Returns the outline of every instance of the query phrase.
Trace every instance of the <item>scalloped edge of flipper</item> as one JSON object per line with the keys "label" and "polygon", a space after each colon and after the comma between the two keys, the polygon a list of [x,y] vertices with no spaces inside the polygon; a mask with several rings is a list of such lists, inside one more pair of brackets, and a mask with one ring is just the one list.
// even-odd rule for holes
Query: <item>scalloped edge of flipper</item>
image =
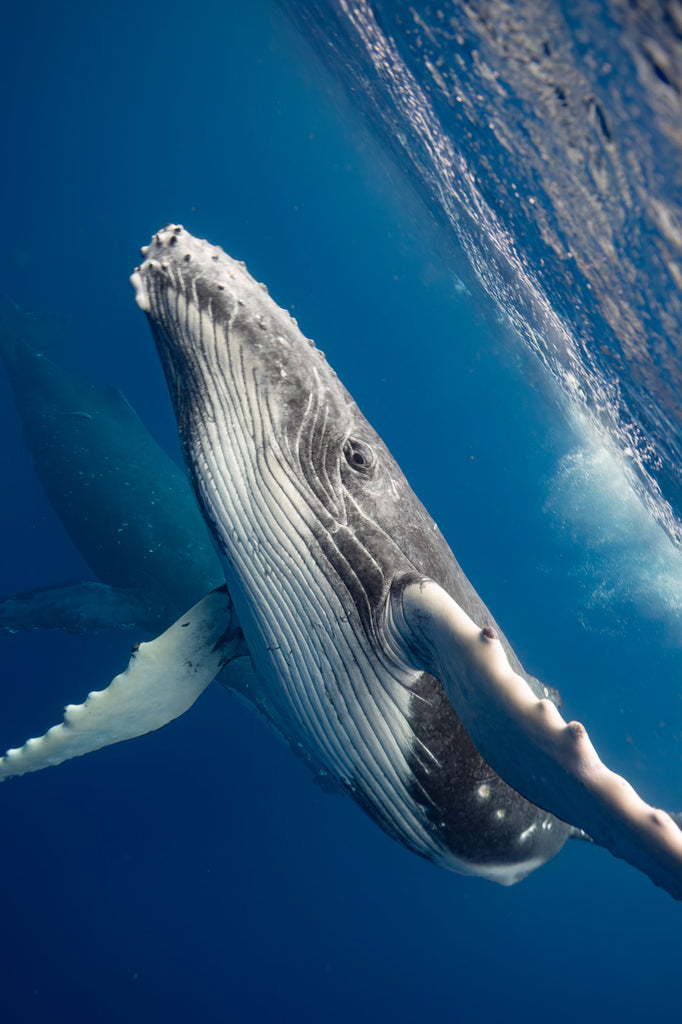
{"label": "scalloped edge of flipper", "polygon": [[669,814],[646,803],[626,780],[603,765],[581,722],[567,722],[549,699],[537,699],[525,679],[512,670],[504,650],[491,627],[480,628],[434,580],[409,576],[395,581],[387,607],[387,633],[401,659],[436,676],[482,757],[509,784],[530,801],[584,832],[596,843],[633,865],[677,900],[682,900],[682,831]]}
{"label": "scalloped edge of flipper", "polygon": [[135,646],[127,669],[115,677],[105,689],[91,692],[83,704],[66,706],[63,722],[49,729],[43,736],[28,740],[22,747],[10,749],[0,760],[0,781],[62,762],[100,748],[156,730],[183,714],[229,661],[247,652],[228,589],[223,586],[209,593],[156,639]]}

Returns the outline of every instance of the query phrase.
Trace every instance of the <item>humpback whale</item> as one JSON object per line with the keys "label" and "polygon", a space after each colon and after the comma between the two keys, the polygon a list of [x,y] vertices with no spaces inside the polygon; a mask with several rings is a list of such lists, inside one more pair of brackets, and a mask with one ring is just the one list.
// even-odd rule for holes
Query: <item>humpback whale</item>
{"label": "humpback whale", "polygon": [[98,580],[53,586],[0,600],[0,627],[12,630],[31,628],[62,628],[72,632],[119,626],[137,626],[156,633],[223,580],[221,566],[185,474],[154,440],[124,396],[114,388],[99,387],[53,362],[37,350],[33,337],[45,329],[45,318],[22,313],[7,297],[0,302],[0,351],[20,417],[25,441],[44,492],[78,550]]}
{"label": "humpback whale", "polygon": [[24,773],[164,725],[188,707],[226,664],[250,658],[256,680],[253,701],[316,773],[333,778],[393,837],[440,866],[509,885],[556,855],[570,835],[586,835],[640,869],[677,899],[682,899],[682,832],[669,815],[646,804],[625,780],[604,766],[580,723],[563,721],[555,693],[526,672],[386,447],[315,346],[238,261],[178,226],[166,225],[142,251],[144,260],[132,276],[137,302],[149,320],[170,389],[189,472],[204,517],[218,546],[227,584],[203,598],[160,637],[135,649],[127,670],[81,705],[67,707],[63,723],[0,758],[0,779]]}

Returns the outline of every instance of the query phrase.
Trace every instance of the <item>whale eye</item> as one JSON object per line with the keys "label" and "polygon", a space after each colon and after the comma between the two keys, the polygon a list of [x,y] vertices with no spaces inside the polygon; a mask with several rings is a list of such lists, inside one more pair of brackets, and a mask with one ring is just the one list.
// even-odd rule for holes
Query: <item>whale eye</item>
{"label": "whale eye", "polygon": [[373,470],[375,462],[374,452],[371,447],[359,439],[350,438],[344,443],[343,454],[348,464],[354,471],[367,476]]}

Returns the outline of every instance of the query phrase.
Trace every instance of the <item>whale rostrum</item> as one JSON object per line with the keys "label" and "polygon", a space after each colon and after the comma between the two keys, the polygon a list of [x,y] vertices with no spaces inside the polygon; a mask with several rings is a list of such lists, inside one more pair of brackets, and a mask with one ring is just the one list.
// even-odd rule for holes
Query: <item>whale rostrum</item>
{"label": "whale rostrum", "polygon": [[554,856],[569,836],[581,832],[638,868],[677,899],[682,899],[682,833],[670,816],[645,804],[625,780],[604,767],[581,724],[563,721],[555,694],[526,672],[387,449],[319,351],[237,260],[178,226],[168,225],[154,236],[132,278],[138,304],[148,317],[171,392],[189,475],[224,568],[226,585],[200,601],[159,638],[137,649],[126,672],[79,707],[67,707],[64,724],[0,758],[0,779],[36,769],[161,726],[181,714],[227,663],[248,655],[255,674],[254,701],[314,771],[334,779],[393,837],[441,866],[511,885]]}

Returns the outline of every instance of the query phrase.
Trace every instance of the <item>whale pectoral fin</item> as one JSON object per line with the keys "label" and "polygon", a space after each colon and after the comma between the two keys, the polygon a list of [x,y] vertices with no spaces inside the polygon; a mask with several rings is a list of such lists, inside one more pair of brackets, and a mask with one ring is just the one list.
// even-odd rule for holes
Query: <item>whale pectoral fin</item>
{"label": "whale pectoral fin", "polygon": [[492,629],[477,626],[457,603],[433,580],[411,577],[395,580],[387,608],[387,634],[403,659],[437,677],[480,754],[501,777],[527,799],[589,835],[597,843],[644,872],[655,884],[682,900],[682,832],[669,815],[648,805],[623,778],[609,770],[601,761],[581,723],[567,723],[551,700],[537,698],[525,680],[512,670],[504,650]]}
{"label": "whale pectoral fin", "polygon": [[12,596],[0,601],[0,628],[12,632],[35,629],[59,629],[75,634],[105,629],[138,627],[159,628],[161,615],[159,608],[135,590],[112,587],[96,581],[86,581],[44,588]]}
{"label": "whale pectoral fin", "polygon": [[96,749],[155,730],[168,723],[187,710],[228,661],[245,653],[244,641],[227,589],[223,586],[207,595],[154,641],[136,645],[126,671],[115,677],[104,690],[91,692],[83,704],[66,706],[63,723],[53,727],[42,737],[28,740],[22,747],[10,750],[0,760],[0,780],[53,765]]}

